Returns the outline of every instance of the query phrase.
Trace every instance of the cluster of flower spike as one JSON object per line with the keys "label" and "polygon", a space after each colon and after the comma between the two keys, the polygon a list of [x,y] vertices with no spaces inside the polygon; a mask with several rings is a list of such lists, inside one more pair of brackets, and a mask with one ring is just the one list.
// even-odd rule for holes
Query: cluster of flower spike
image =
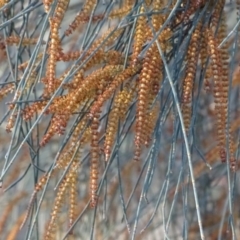
{"label": "cluster of flower spike", "polygon": [[[160,53],[160,47],[165,55],[171,56],[172,47],[176,42],[174,32],[182,22],[184,28],[203,8],[207,1],[183,1],[180,15],[176,16],[177,26],[163,25],[170,11],[169,5],[159,0],[147,1],[133,9],[134,1],[126,1],[121,8],[110,13],[109,19],[123,18],[132,11],[136,13],[135,29],[131,29],[132,33],[129,55],[127,57],[123,49],[115,43],[130,33],[121,29],[112,29],[95,40],[87,50],[75,50],[64,52],[60,37],[60,30],[64,16],[68,8],[69,1],[60,0],[57,4],[49,20],[50,39],[47,46],[47,57],[42,60],[46,62],[45,76],[40,76],[41,82],[44,86],[42,94],[38,101],[26,105],[21,111],[21,117],[28,122],[48,105],[47,110],[43,113],[51,118],[49,126],[40,143],[40,147],[44,147],[51,141],[52,137],[65,135],[71,121],[78,115],[83,116],[72,131],[72,135],[66,147],[60,154],[52,173],[44,175],[36,186],[33,197],[41,190],[48,180],[54,176],[56,171],[69,168],[58,189],[45,238],[49,240],[55,237],[57,217],[65,200],[64,196],[70,193],[69,222],[69,227],[74,223],[77,197],[76,191],[78,181],[76,172],[79,168],[81,152],[86,146],[90,144],[89,198],[91,207],[95,207],[98,202],[98,188],[100,172],[99,163],[102,158],[109,162],[114,155],[114,145],[117,135],[128,115],[129,109],[133,109],[135,120],[133,130],[135,136],[133,156],[133,160],[140,161],[142,152],[151,142],[160,112],[160,101],[159,94],[165,75],[163,60]],[[219,0],[216,5],[212,0],[207,6],[206,12],[213,15],[205,22],[200,19],[197,27],[193,29],[187,49],[185,60],[184,78],[179,80],[181,92],[180,97],[182,111],[187,131],[189,131],[196,89],[199,85],[195,83],[198,67],[205,69],[207,81],[214,86],[212,94],[214,98],[217,126],[217,138],[220,158],[226,162],[226,144],[227,134],[232,134],[227,129],[228,99],[228,55],[226,46],[220,50],[218,46],[220,42],[226,35],[225,16],[221,14],[225,4],[224,0]],[[84,5],[66,31],[66,35],[70,35],[81,25],[85,24],[97,6],[97,1],[87,0]],[[0,91],[0,97],[2,98],[14,91],[14,84],[3,86]],[[57,66],[62,60],[71,66],[58,77]],[[235,161],[233,155],[232,139],[230,135],[231,168],[235,171]],[[44,9],[48,13],[54,1],[44,1]],[[14,106],[21,97],[15,91],[15,97],[12,103],[14,116],[16,115]],[[7,44],[16,44],[20,41],[18,38],[8,37]],[[24,44],[36,44],[36,39],[22,39]],[[14,126],[13,117],[9,119],[8,131]],[[26,69],[28,62],[20,64],[20,69]],[[57,95],[51,99],[59,87],[63,92]],[[40,53],[35,61],[40,62],[44,53]],[[107,118],[103,115],[108,111]],[[154,15],[149,16],[152,10]],[[75,65],[71,68],[73,60]],[[148,43],[155,39],[154,43]],[[168,62],[172,59],[167,57]],[[106,123],[105,132],[103,129]],[[31,91],[29,86],[27,91]]]}

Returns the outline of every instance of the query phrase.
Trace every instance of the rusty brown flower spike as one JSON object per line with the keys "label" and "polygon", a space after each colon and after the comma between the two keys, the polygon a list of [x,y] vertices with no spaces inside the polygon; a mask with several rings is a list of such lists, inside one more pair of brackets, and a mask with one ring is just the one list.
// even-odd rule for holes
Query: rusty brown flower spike
{"label": "rusty brown flower spike", "polygon": [[137,19],[136,28],[133,41],[133,53],[131,57],[132,59],[132,63],[135,64],[138,62],[138,55],[141,53],[143,46],[147,39],[145,38],[147,37],[145,32],[147,25],[147,20],[145,15],[144,17],[144,8],[142,5],[139,12],[141,15]]}
{"label": "rusty brown flower spike", "polygon": [[222,106],[224,100],[223,99],[224,94],[222,76],[223,76],[222,69],[223,64],[221,59],[220,50],[218,50],[217,45],[218,41],[214,39],[213,34],[211,29],[210,28],[207,32],[210,51],[210,54],[212,62],[211,61],[213,71],[214,91],[215,103],[215,107],[217,118],[218,133],[219,149],[220,156],[222,161],[224,162],[226,161],[226,157],[225,142],[226,144],[225,136],[224,131],[225,133],[225,127],[224,125],[225,121],[223,122],[221,121],[226,119],[225,112],[225,111]]}
{"label": "rusty brown flower spike", "polygon": [[202,27],[201,22],[196,28],[193,33],[191,37],[191,40],[189,44],[187,55],[186,72],[185,77],[183,81],[182,105],[182,111],[185,125],[186,129],[186,132],[188,132],[190,125],[192,113],[192,103],[193,99],[192,98],[194,83],[196,76],[197,69],[199,56],[200,49],[199,48],[199,43],[201,40],[201,31]]}
{"label": "rusty brown flower spike", "polygon": [[91,12],[97,3],[97,1],[91,0],[86,0],[85,4],[83,8],[77,15],[74,20],[70,25],[69,27],[65,32],[66,35],[70,35],[83,21],[84,23],[83,19],[90,15]]}
{"label": "rusty brown flower spike", "polygon": [[[3,195],[11,198],[0,221],[0,236],[7,239],[26,234],[28,240],[35,238],[47,240],[65,239],[153,239],[154,234],[168,240],[178,235],[185,239],[236,239],[240,234],[236,226],[240,218],[233,213],[239,211],[239,207],[235,206],[234,196],[239,197],[237,181],[234,174],[238,173],[239,105],[239,26],[229,16],[237,12],[235,19],[239,22],[240,1],[186,0],[175,1],[159,0],[143,1],[123,0],[117,1],[99,0],[72,1],[66,0],[43,0],[42,4],[20,0],[20,1],[0,1],[2,16],[1,20],[0,53],[1,66],[0,97],[3,107],[0,132],[0,182],[3,186]],[[205,222],[204,217],[215,213],[215,205],[222,207],[221,197],[230,199],[225,218],[218,215],[214,221]],[[175,228],[176,222],[183,222],[183,226]],[[160,216],[158,209],[160,205],[164,207]],[[8,131],[7,135],[2,133],[2,129]],[[20,216],[11,222],[15,215]],[[193,196],[194,202],[188,200]],[[234,77],[234,85],[230,84]],[[12,182],[7,181],[9,175]]]}

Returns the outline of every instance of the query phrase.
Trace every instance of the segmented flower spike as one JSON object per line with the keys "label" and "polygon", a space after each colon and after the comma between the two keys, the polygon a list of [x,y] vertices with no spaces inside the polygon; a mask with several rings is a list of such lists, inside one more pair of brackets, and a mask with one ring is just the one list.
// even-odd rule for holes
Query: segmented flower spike
{"label": "segmented flower spike", "polygon": [[222,109],[222,105],[223,101],[222,97],[224,93],[223,91],[222,74],[222,67],[223,65],[220,56],[220,51],[218,48],[218,43],[214,37],[211,29],[208,29],[207,32],[208,36],[208,40],[210,51],[211,63],[213,71],[214,91],[215,111],[216,111],[217,119],[217,131],[219,151],[220,157],[223,162],[227,161],[226,160],[226,152],[225,148],[226,144],[225,131],[225,124],[221,121],[227,117],[223,115],[225,114],[225,110]]}
{"label": "segmented flower spike", "polygon": [[201,35],[201,43],[200,52],[201,66],[202,70],[204,70],[205,71],[204,86],[205,91],[210,92],[211,83],[212,77],[212,70],[210,62],[208,60],[209,56],[209,52],[207,47],[205,46],[208,46],[208,40],[205,26],[202,30]]}
{"label": "segmented flower spike", "polygon": [[0,100],[1,100],[10,93],[12,93],[14,91],[15,87],[15,85],[13,84],[7,84],[7,85],[1,88],[0,91]]}
{"label": "segmented flower spike", "polygon": [[45,12],[48,13],[50,9],[50,7],[53,2],[53,0],[43,0],[43,4]]}
{"label": "segmented flower spike", "polygon": [[206,3],[206,0],[192,0],[194,1],[189,1],[189,5],[187,10],[183,13],[182,17],[185,23],[187,23],[189,20],[191,15],[193,14],[201,7]]}
{"label": "segmented flower spike", "polygon": [[[100,110],[99,110],[94,113],[94,114],[92,119],[90,129],[91,127],[91,137],[90,164],[90,207],[94,209],[97,205],[98,201],[98,197],[97,193],[99,176],[99,170],[100,150],[99,143],[100,137],[99,139],[100,114]],[[97,95],[101,95],[101,90],[97,90]]]}
{"label": "segmented flower spike", "polygon": [[193,90],[195,80],[196,76],[198,62],[200,50],[199,47],[199,42],[201,42],[201,31],[202,25],[203,24],[199,23],[196,28],[193,32],[191,38],[187,52],[186,60],[187,62],[186,64],[185,77],[183,81],[182,105],[182,111],[185,127],[186,132],[188,133],[191,121],[192,112]]}
{"label": "segmented flower spike", "polygon": [[108,161],[110,156],[112,152],[112,148],[114,144],[116,138],[116,134],[118,126],[118,120],[123,120],[126,114],[129,107],[133,100],[135,92],[136,84],[134,84],[131,88],[130,84],[126,84],[122,91],[118,92],[114,100],[113,107],[108,118],[108,121],[105,136],[104,146],[105,160]]}
{"label": "segmented flower spike", "polygon": [[96,112],[93,117],[91,125],[92,138],[91,141],[91,148],[90,177],[90,197],[91,201],[90,205],[92,208],[96,207],[98,200],[97,189],[98,189],[99,169],[100,147],[99,149],[99,134],[98,130],[100,122],[99,120],[100,114],[99,112]]}
{"label": "segmented flower spike", "polygon": [[98,111],[99,111],[105,102],[106,101],[111,97],[115,90],[119,87],[121,83],[128,80],[133,76],[139,71],[141,67],[138,64],[137,66],[131,67],[129,67],[116,76],[105,91],[100,95],[99,96],[90,109],[90,113],[88,115],[90,119],[94,117],[92,116]]}
{"label": "segmented flower spike", "polygon": [[71,171],[71,174],[69,178],[70,183],[70,187],[69,192],[70,197],[69,202],[70,200],[69,207],[69,228],[72,227],[73,224],[76,218],[77,204],[77,200],[78,186],[77,179],[78,173],[75,169],[75,171]]}
{"label": "segmented flower spike", "polygon": [[24,46],[33,45],[37,44],[38,40],[38,38],[25,38],[21,39],[23,38],[16,36],[10,36],[6,38],[6,44],[10,46],[14,45],[18,45],[21,41],[21,46]]}
{"label": "segmented flower spike", "polygon": [[159,12],[159,14],[153,14],[152,19],[152,25],[153,27],[155,32],[157,32],[163,24],[165,19],[164,20],[164,15],[159,11],[163,10],[164,6],[165,5],[163,0],[154,0],[152,6],[153,4],[153,11],[155,12]]}
{"label": "segmented flower spike", "polygon": [[68,37],[73,31],[77,29],[77,28],[81,23],[84,19],[84,18],[88,17],[91,12],[94,8],[97,3],[97,1],[95,0],[86,0],[86,2],[83,8],[77,15],[73,21],[69,26],[67,30],[66,29],[65,33]]}
{"label": "segmented flower spike", "polygon": [[154,43],[148,50],[144,59],[143,66],[139,78],[138,95],[138,99],[136,113],[136,123],[135,146],[135,153],[134,158],[137,162],[139,160],[141,151],[141,148],[145,141],[145,135],[146,137],[144,130],[145,121],[145,117],[147,113],[148,101],[148,96],[150,92],[150,88],[152,81],[156,79],[160,73],[161,67],[161,63],[162,63],[156,44]]}
{"label": "segmented flower spike", "polygon": [[53,207],[51,214],[51,218],[49,223],[47,227],[47,231],[44,240],[54,240],[56,237],[56,231],[57,229],[56,222],[62,206],[64,201],[64,196],[69,186],[70,182],[65,179],[64,179],[60,185],[58,189],[57,195],[56,195]]}
{"label": "segmented flower spike", "polygon": [[131,62],[134,66],[138,61],[138,57],[142,50],[143,46],[147,39],[146,31],[147,23],[146,25],[147,21],[146,16],[144,16],[145,10],[143,5],[141,5],[139,13],[142,14],[137,19],[136,27],[134,36],[133,41],[133,52],[131,56]]}
{"label": "segmented flower spike", "polygon": [[118,18],[122,18],[126,16],[132,9],[132,6],[130,5],[123,4],[125,5],[119,9],[114,10],[109,14],[109,18],[111,19]]}
{"label": "segmented flower spike", "polygon": [[192,100],[192,94],[194,82],[196,75],[197,66],[198,62],[199,50],[199,43],[201,35],[201,24],[199,24],[192,34],[191,38],[187,52],[187,58],[186,73],[185,78],[183,82],[183,89],[182,102],[185,103],[190,103]]}
{"label": "segmented flower spike", "polygon": [[47,67],[46,75],[48,79],[45,89],[45,97],[54,92],[56,88],[55,84],[56,72],[57,57],[59,53],[59,49],[61,53],[61,45],[59,33],[59,29],[68,5],[69,4],[69,0],[59,0],[57,4],[53,17],[49,18],[51,38],[49,48],[49,57]]}
{"label": "segmented flower spike", "polygon": [[[222,63],[223,63],[222,70],[223,75],[222,76],[222,83],[223,87],[222,102],[223,117],[222,119],[223,123],[225,126],[225,133],[227,137],[228,135],[229,141],[230,165],[231,168],[234,172],[236,169],[236,160],[234,155],[234,151],[233,144],[234,144],[232,135],[233,133],[231,130],[231,126],[229,127],[227,123],[227,119],[229,108],[228,110],[229,83],[230,85],[229,76],[229,55],[228,51],[229,51],[228,43],[225,43],[220,49],[221,53]],[[227,35],[226,15],[224,10],[223,9],[221,16],[221,20],[219,28],[217,38],[218,36],[218,43],[222,42]],[[225,1],[222,2],[225,3]]]}

